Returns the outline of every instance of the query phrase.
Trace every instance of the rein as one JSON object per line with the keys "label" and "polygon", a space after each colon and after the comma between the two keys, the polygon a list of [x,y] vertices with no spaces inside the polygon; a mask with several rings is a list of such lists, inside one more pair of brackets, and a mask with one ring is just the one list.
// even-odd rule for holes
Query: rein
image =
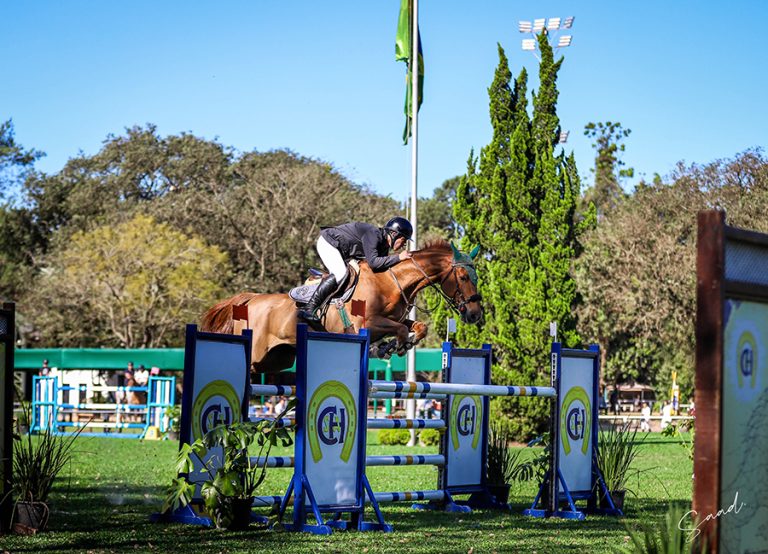
{"label": "rein", "polygon": [[[455,269],[460,266],[464,268],[467,264],[451,262],[451,272],[443,279],[438,283],[432,280],[422,267],[414,258],[410,258],[415,267],[422,273],[427,281],[427,286],[433,288],[447,303],[458,315],[462,316],[466,310],[466,304],[482,300],[482,296],[478,293],[472,295],[467,299],[460,289],[458,276]],[[431,314],[433,310],[418,307],[415,302],[416,292],[414,292],[413,297],[414,301],[409,300],[391,267],[389,270],[397,287],[400,291],[402,297],[406,305],[405,315],[414,307],[426,314]],[[442,285],[452,274],[456,281],[456,290],[451,298],[442,290]],[[400,321],[404,320],[406,316],[404,315]],[[458,295],[459,301],[455,300]]]}

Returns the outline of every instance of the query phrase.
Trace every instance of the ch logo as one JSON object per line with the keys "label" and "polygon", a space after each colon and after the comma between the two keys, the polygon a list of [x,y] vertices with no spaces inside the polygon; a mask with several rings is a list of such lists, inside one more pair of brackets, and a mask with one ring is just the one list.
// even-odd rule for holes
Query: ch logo
{"label": "ch logo", "polygon": [[739,359],[738,362],[738,381],[739,387],[743,387],[745,378],[749,380],[751,389],[756,386],[756,375],[757,355],[756,342],[751,332],[745,331],[739,339],[738,346]]}
{"label": "ch logo", "polygon": [[571,440],[581,440],[584,438],[586,419],[586,409],[575,407],[568,412],[566,422],[566,430]]}
{"label": "ch logo", "polygon": [[193,401],[192,414],[192,440],[199,439],[209,431],[222,424],[228,425],[240,420],[240,415],[242,411],[242,398],[231,384],[222,380],[214,380],[203,387]]}
{"label": "ch logo", "polygon": [[232,422],[232,412],[230,406],[219,403],[215,403],[207,406],[203,412],[201,420],[202,432],[204,434],[216,427],[220,425],[230,425]]}
{"label": "ch logo", "polygon": [[473,404],[465,404],[459,408],[456,424],[458,432],[463,436],[467,436],[475,432],[475,424],[477,412],[477,407]]}
{"label": "ch logo", "polygon": [[587,453],[590,441],[588,440],[591,427],[591,406],[589,396],[584,388],[579,386],[573,386],[566,394],[563,400],[561,407],[560,435],[565,454],[569,456],[571,449],[571,441],[582,441],[581,450],[583,454]]}
{"label": "ch logo", "polygon": [[468,437],[472,435],[472,449],[477,449],[481,434],[483,415],[483,406],[480,396],[456,395],[451,399],[449,429],[451,440],[454,450],[458,450],[460,446],[460,436]]}
{"label": "ch logo", "polygon": [[314,463],[319,462],[323,457],[323,445],[330,447],[337,445],[342,446],[339,456],[343,462],[348,462],[354,447],[358,424],[357,419],[356,400],[346,385],[339,381],[332,380],[324,383],[317,387],[312,395],[307,408],[306,420],[308,423],[307,438]]}
{"label": "ch logo", "polygon": [[346,427],[346,409],[335,406],[327,406],[320,414],[317,423],[318,434],[321,441],[327,445],[333,445],[344,442],[344,435]]}

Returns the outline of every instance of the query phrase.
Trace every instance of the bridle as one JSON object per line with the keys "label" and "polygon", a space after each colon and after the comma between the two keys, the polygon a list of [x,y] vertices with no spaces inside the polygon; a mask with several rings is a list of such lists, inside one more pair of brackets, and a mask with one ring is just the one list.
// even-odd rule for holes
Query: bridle
{"label": "bridle", "polygon": [[[447,303],[456,313],[463,317],[467,309],[467,304],[481,301],[482,297],[478,292],[467,298],[461,290],[460,281],[457,271],[458,266],[463,268],[474,267],[470,263],[455,261],[451,261],[451,271],[438,283],[432,280],[429,276],[414,258],[410,258],[415,267],[422,273],[427,281],[429,287],[433,288]],[[409,300],[391,268],[389,270],[406,304],[406,315],[416,303]],[[456,284],[455,290],[452,296],[448,296],[443,290],[443,285],[452,275],[455,280]],[[416,307],[426,313],[430,313],[432,311]],[[414,299],[416,294],[414,291]]]}

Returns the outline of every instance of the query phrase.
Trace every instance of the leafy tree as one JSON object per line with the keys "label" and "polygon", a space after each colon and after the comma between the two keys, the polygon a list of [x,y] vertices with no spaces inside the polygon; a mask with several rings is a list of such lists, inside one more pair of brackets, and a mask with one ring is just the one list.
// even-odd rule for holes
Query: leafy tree
{"label": "leafy tree", "polygon": [[585,126],[584,134],[593,140],[592,147],[596,149],[595,167],[591,170],[596,177],[593,186],[585,192],[585,201],[594,203],[600,217],[615,207],[625,196],[621,186],[621,179],[634,176],[634,168],[622,168],[626,164],[621,160],[621,155],[625,150],[624,140],[631,134],[631,130],[622,128],[621,122],[604,122],[595,123],[591,122]]}
{"label": "leafy tree", "polygon": [[[524,69],[513,83],[504,50],[499,45],[499,62],[489,93],[493,137],[477,158],[471,152],[467,173],[460,181],[454,206],[454,215],[463,234],[463,247],[479,243],[485,255],[478,260],[479,288],[484,298],[485,320],[479,329],[461,327],[458,337],[461,342],[473,344],[488,342],[494,344],[496,360],[493,370],[493,379],[498,383],[548,384],[549,322],[558,322],[561,341],[572,347],[579,342],[571,309],[577,300],[575,285],[570,275],[570,265],[580,248],[578,237],[581,231],[575,216],[580,184],[573,156],[555,155],[559,128],[556,106],[558,95],[556,79],[562,60],[555,62],[546,34],[538,38],[542,57],[539,69],[540,90],[533,94],[533,116],[529,118],[527,107],[527,74]],[[516,436],[523,438],[545,430],[549,405],[536,400],[498,399],[494,403],[496,414]]]}
{"label": "leafy tree", "polygon": [[22,145],[18,144],[15,140],[14,131],[12,120],[8,120],[0,123],[0,199],[2,199],[7,188],[22,178],[25,172],[31,168],[35,161],[45,154],[34,150],[25,150]]}
{"label": "leafy tree", "polygon": [[695,342],[696,236],[696,216],[698,211],[716,207],[725,208],[729,224],[768,232],[768,217],[763,208],[768,200],[768,163],[759,150],[750,150],[728,160],[720,160],[704,165],[679,166],[666,181],[658,177],[651,183],[641,182],[633,194],[604,216],[604,221],[584,237],[584,253],[575,263],[575,277],[584,301],[578,306],[581,333],[585,336],[600,343],[606,355],[603,367],[606,380],[617,382],[633,379],[655,386],[660,395],[668,396],[672,370],[678,372],[683,398],[692,394]]}
{"label": "leafy tree", "polygon": [[452,211],[457,188],[460,180],[458,176],[445,180],[439,188],[434,189],[432,197],[420,198],[418,206],[418,224],[420,228],[419,239],[421,244],[437,239],[451,239],[456,237],[456,227]]}
{"label": "leafy tree", "polygon": [[194,229],[202,236],[228,253],[237,275],[231,289],[248,289],[261,292],[284,291],[302,281],[309,266],[320,264],[315,248],[321,226],[334,225],[349,221],[358,220],[383,223],[400,210],[394,200],[377,195],[364,187],[353,184],[329,164],[301,156],[289,151],[275,151],[264,153],[246,153],[229,167],[226,180],[212,180],[200,189],[195,188],[168,195],[155,204],[156,216],[179,228]]}
{"label": "leafy tree", "polygon": [[35,287],[22,302],[44,329],[44,344],[60,346],[100,346],[111,345],[128,348],[160,347],[181,343],[182,322],[197,320],[202,311],[222,294],[220,283],[227,277],[227,257],[218,248],[205,245],[198,237],[187,236],[147,216],[137,215],[132,219],[116,225],[104,225],[87,232],[79,231],[73,234],[66,245],[47,256]]}

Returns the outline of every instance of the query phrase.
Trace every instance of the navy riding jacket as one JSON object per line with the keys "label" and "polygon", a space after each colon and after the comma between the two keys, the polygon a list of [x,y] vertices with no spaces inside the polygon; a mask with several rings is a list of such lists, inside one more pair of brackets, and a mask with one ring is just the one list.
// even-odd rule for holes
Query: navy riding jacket
{"label": "navy riding jacket", "polygon": [[321,235],[328,243],[337,248],[345,261],[353,259],[366,260],[373,271],[383,271],[393,266],[399,262],[398,254],[389,255],[389,247],[386,230],[364,222],[353,222],[333,227],[329,227],[321,229]]}

